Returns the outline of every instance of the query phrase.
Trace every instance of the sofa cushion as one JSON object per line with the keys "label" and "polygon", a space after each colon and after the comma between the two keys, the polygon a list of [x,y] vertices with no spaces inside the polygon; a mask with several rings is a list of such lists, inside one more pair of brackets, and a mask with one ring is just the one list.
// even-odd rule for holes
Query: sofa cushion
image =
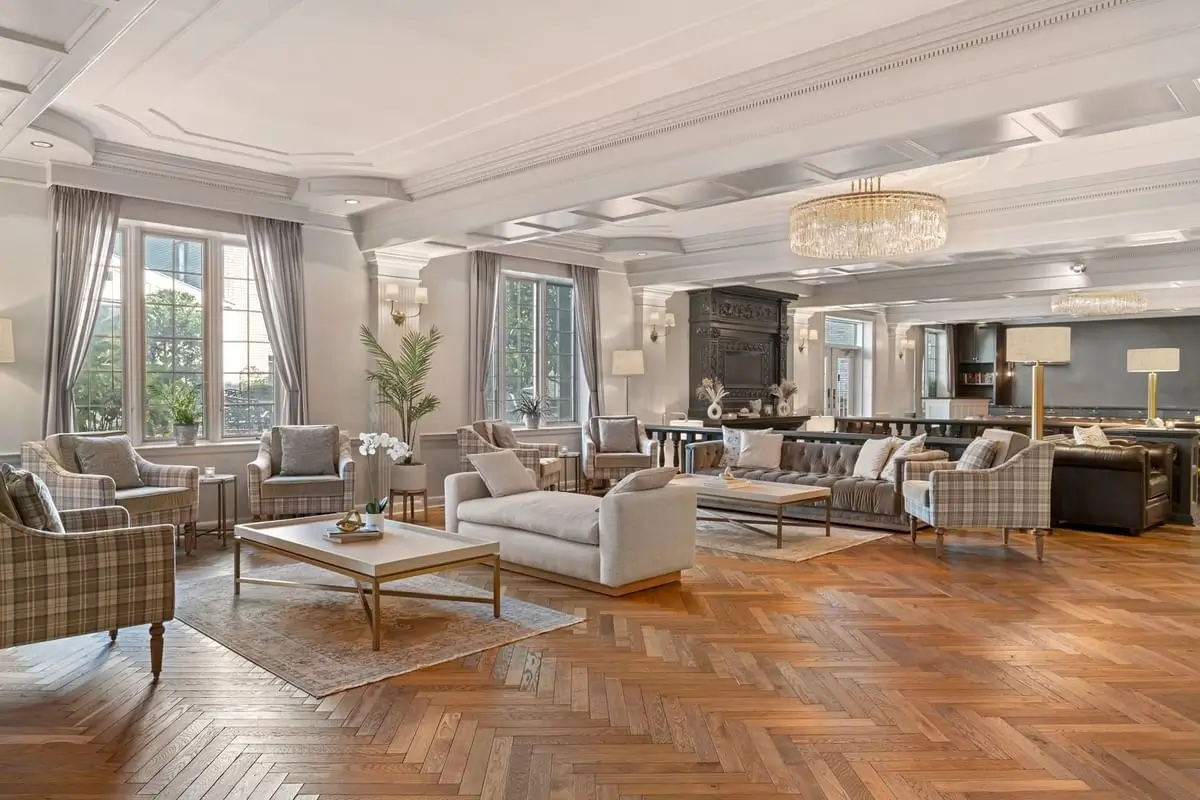
{"label": "sofa cushion", "polygon": [[[743,430],[722,426],[722,432],[723,450],[721,459],[719,463],[720,467],[731,467],[738,466]],[[768,428],[761,431],[761,433],[773,433],[773,428]]]}
{"label": "sofa cushion", "polygon": [[128,435],[102,437],[79,437],[74,444],[80,470],[83,474],[98,475],[106,475],[113,478],[117,489],[137,488],[144,485],[140,477],[135,453]]}
{"label": "sofa cushion", "polygon": [[1170,494],[1170,481],[1167,475],[1160,471],[1152,470],[1148,477],[1148,498],[1155,498]]}
{"label": "sofa cushion", "polygon": [[1076,426],[1073,429],[1074,440],[1076,444],[1089,445],[1097,447],[1108,446],[1109,442],[1107,436],[1098,424],[1086,427]]}
{"label": "sofa cushion", "polygon": [[475,433],[487,443],[495,445],[493,430],[495,424],[502,421],[498,419],[489,419],[487,420],[481,420],[473,422],[471,426]]}
{"label": "sofa cushion", "polygon": [[999,448],[998,443],[994,440],[980,437],[973,440],[965,449],[956,464],[956,470],[977,470],[988,469],[996,464],[996,454]]}
{"label": "sofa cushion", "polygon": [[923,433],[908,440],[902,440],[898,439],[894,441],[895,446],[890,452],[884,467],[879,477],[883,480],[894,481],[896,477],[896,458],[907,458],[924,451],[927,434]]}
{"label": "sofa cushion", "polygon": [[990,439],[997,442],[998,448],[994,460],[994,465],[1002,464],[1030,445],[1030,437],[1019,432],[1003,429],[986,429],[981,434],[982,438]]}
{"label": "sofa cushion", "polygon": [[665,487],[678,473],[674,467],[645,468],[626,476],[622,479],[610,490],[608,494],[645,491]]}
{"label": "sofa cushion", "polygon": [[594,457],[595,467],[605,469],[643,469],[648,468],[652,465],[650,456],[641,454],[597,453]]}
{"label": "sofa cushion", "polygon": [[640,452],[638,437],[637,421],[635,417],[623,417],[609,418],[603,417],[598,419],[599,438],[599,453],[620,453],[624,454]]}
{"label": "sofa cushion", "polygon": [[599,546],[599,510],[601,498],[573,493],[531,491],[523,494],[470,500],[458,504],[457,514],[460,521],[517,529],[578,543]]}
{"label": "sofa cushion", "polygon": [[0,479],[0,517],[4,517],[14,522],[21,523],[21,518],[8,492],[5,480]]}
{"label": "sofa cushion", "polygon": [[140,515],[186,508],[192,505],[194,499],[191,489],[184,487],[171,487],[143,486],[143,487],[119,490],[115,494],[115,503],[125,508],[133,519]]}
{"label": "sofa cushion", "polygon": [[5,485],[5,489],[22,524],[27,527],[46,532],[66,533],[62,521],[48,488],[39,476],[29,471],[16,468],[8,464],[0,464],[0,477]]}
{"label": "sofa cushion", "polygon": [[512,428],[507,422],[498,420],[486,424],[490,425],[491,443],[498,447],[508,449],[518,449],[520,445]]}
{"label": "sofa cushion", "polygon": [[740,467],[753,467],[776,470],[780,467],[783,439],[783,435],[765,431],[747,430],[742,432],[740,448],[737,462]]}
{"label": "sofa cushion", "polygon": [[278,475],[263,480],[261,484],[261,494],[264,499],[273,499],[307,497],[340,497],[344,491],[344,481],[340,476],[334,475],[302,476],[288,476]]}
{"label": "sofa cushion", "polygon": [[870,479],[878,479],[897,440],[889,437],[874,439],[868,439],[863,444],[856,460],[852,476]]}
{"label": "sofa cushion", "polygon": [[930,506],[930,490],[931,482],[927,480],[906,480],[902,485],[902,490],[904,499],[927,508]]}
{"label": "sofa cushion", "polygon": [[273,430],[272,448],[278,442],[280,463],[277,474],[291,476],[336,475],[337,452],[339,448],[339,430],[337,426],[325,425],[301,426],[276,426]]}
{"label": "sofa cushion", "polygon": [[[895,496],[894,483],[881,480],[873,480],[850,476],[831,475],[819,473],[805,473],[732,467],[730,471],[734,476],[749,480],[786,483],[798,485],[826,487],[831,490],[831,505],[833,509],[883,516],[893,516],[895,512]],[[698,469],[695,474],[719,476],[725,471],[720,468]]]}
{"label": "sofa cushion", "polygon": [[801,441],[784,441],[781,456],[780,470],[789,472],[825,474],[839,476],[850,476],[853,471],[861,446],[832,443]]}
{"label": "sofa cushion", "polygon": [[526,469],[512,450],[500,450],[488,453],[480,453],[468,455],[468,460],[480,475],[492,496],[496,498],[537,491],[538,487],[534,478]]}

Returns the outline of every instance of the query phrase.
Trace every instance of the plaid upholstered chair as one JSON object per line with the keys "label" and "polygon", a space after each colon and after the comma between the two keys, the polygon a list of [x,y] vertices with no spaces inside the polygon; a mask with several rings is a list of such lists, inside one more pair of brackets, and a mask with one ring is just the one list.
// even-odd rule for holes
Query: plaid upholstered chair
{"label": "plaid upholstered chair", "polygon": [[476,471],[468,457],[473,454],[486,453],[507,449],[515,453],[523,466],[533,471],[539,488],[544,489],[557,485],[563,478],[564,470],[563,462],[558,453],[559,446],[554,443],[526,443],[513,440],[498,444],[495,437],[505,435],[492,426],[501,425],[507,430],[507,424],[498,419],[477,421],[456,429],[460,468],[465,471]]}
{"label": "plaid upholstered chair", "polygon": [[[339,513],[354,509],[355,468],[349,436],[334,426],[276,426],[262,435],[256,459],[247,466],[247,481],[250,511],[254,520]],[[326,455],[332,472],[308,474],[284,474],[284,428],[293,430],[332,433],[327,439],[335,446]]]}
{"label": "plaid upholstered chair", "polygon": [[152,673],[156,681],[162,668],[164,622],[173,619],[175,592],[175,529],[171,524],[130,528],[130,515],[125,508],[114,506],[59,511],[66,533],[54,533],[34,529],[0,514],[0,573],[5,579],[0,595],[0,649],[104,631],[115,641],[118,629],[138,625],[150,625]]}
{"label": "plaid upholstered chair", "polygon": [[[632,415],[592,416],[583,427],[582,455],[585,473],[589,481],[617,481],[634,472],[657,465],[658,443],[647,436],[643,425]],[[618,449],[604,448],[601,433],[602,420],[631,421],[635,427],[635,441],[627,442],[628,446]]]}
{"label": "plaid upholstered chair", "polygon": [[47,486],[59,510],[120,506],[129,512],[131,523],[135,527],[166,524],[175,526],[176,534],[183,537],[185,552],[190,553],[195,541],[195,531],[199,510],[199,467],[155,464],[133,453],[142,487],[118,489],[113,478],[108,475],[88,474],[82,471],[76,452],[76,443],[80,438],[125,436],[120,430],[107,432],[54,434],[41,442],[24,442],[21,447],[22,466],[38,475]]}
{"label": "plaid upholstered chair", "polygon": [[1048,442],[1034,442],[1000,464],[983,468],[958,469],[955,462],[911,461],[905,464],[905,478],[902,489],[905,510],[910,516],[911,541],[916,542],[918,530],[923,524],[935,529],[937,557],[942,557],[944,533],[949,529],[1000,529],[1006,546],[1012,529],[1033,530],[1038,561],[1043,558],[1043,538],[1051,529],[1051,480],[1053,471],[1054,445]]}

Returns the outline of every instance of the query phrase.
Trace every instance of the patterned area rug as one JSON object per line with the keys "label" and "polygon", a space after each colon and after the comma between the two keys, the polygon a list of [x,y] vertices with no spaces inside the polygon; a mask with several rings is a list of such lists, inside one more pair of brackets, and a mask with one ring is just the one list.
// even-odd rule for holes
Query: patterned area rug
{"label": "patterned area rug", "polygon": [[[381,650],[372,652],[370,630],[357,594],[260,585],[243,585],[240,597],[234,597],[231,574],[179,585],[176,618],[309,694],[320,697],[448,661],[581,622],[583,618],[503,596],[501,619],[493,619],[491,603],[482,604],[390,597],[381,597],[382,633]],[[246,577],[352,585],[350,579],[303,564],[288,564],[245,572]],[[430,574],[386,584],[384,588],[434,593],[490,597],[490,592]]]}
{"label": "patterned area rug", "polygon": [[[698,510],[697,529],[697,547],[794,562],[799,562],[892,536],[888,532],[837,526],[831,526],[831,537],[824,536],[824,523],[785,521],[783,533],[783,549],[776,549],[776,519],[735,512],[716,512],[702,508]],[[738,524],[717,518],[718,513],[724,517],[741,522],[762,533],[755,533]]]}

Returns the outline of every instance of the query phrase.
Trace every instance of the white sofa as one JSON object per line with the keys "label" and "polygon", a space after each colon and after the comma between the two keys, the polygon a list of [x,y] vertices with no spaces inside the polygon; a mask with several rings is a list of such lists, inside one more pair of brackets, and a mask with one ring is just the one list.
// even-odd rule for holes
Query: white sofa
{"label": "white sofa", "polygon": [[613,493],[601,498],[583,494],[547,491],[534,491],[493,498],[478,472],[452,474],[445,479],[445,529],[475,538],[499,542],[503,568],[614,596],[618,596],[680,580],[681,571],[693,566],[696,529],[696,496],[694,490],[673,485],[644,491]]}

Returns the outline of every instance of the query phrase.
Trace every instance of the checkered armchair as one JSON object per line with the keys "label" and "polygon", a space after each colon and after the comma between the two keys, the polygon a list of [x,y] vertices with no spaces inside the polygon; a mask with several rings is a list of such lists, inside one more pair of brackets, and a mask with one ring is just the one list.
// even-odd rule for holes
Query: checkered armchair
{"label": "checkered armchair", "polygon": [[483,420],[456,429],[460,468],[465,471],[474,472],[475,468],[470,462],[468,456],[475,454],[495,452],[507,449],[514,453],[523,466],[533,472],[539,488],[544,489],[556,484],[563,478],[563,464],[558,455],[559,444],[551,443],[538,443],[518,442],[518,448],[507,448],[498,446],[488,439],[489,424],[499,420]]}
{"label": "checkered armchair", "polygon": [[1031,530],[1035,533],[1038,559],[1042,559],[1043,537],[1051,527],[1051,481],[1053,469],[1054,444],[1046,442],[1035,442],[997,466],[985,469],[956,469],[953,461],[909,461],[904,465],[905,477],[902,487],[905,511],[910,515],[910,530],[914,543],[921,523],[932,528],[937,536],[937,555],[942,556],[944,532],[949,529],[1000,529],[1007,545],[1011,529]]}
{"label": "checkered armchair", "polygon": [[99,436],[123,436],[123,431],[104,432],[55,434],[42,441],[24,442],[21,447],[22,466],[40,477],[46,484],[57,507],[62,510],[116,506],[124,507],[129,513],[131,524],[136,527],[165,524],[175,526],[176,533],[183,538],[186,552],[190,552],[194,540],[200,502],[198,466],[154,464],[135,452],[135,459],[143,487],[117,490],[114,480],[108,476],[82,473],[73,445],[80,437]]}
{"label": "checkered armchair", "polygon": [[638,450],[626,453],[602,452],[600,448],[600,440],[599,423],[600,419],[637,419],[631,415],[615,415],[590,418],[583,428],[582,454],[584,465],[584,471],[590,480],[617,481],[634,472],[658,465],[658,442],[649,438],[642,423],[637,423]]}
{"label": "checkered armchair", "polygon": [[156,681],[161,670],[163,623],[173,618],[175,591],[175,527],[168,525],[130,527],[130,514],[123,507],[113,506],[59,511],[67,533],[53,533],[33,529],[0,515],[0,649],[27,644],[105,631],[115,640],[119,628],[141,625],[150,625],[152,673]]}
{"label": "checkered armchair", "polygon": [[335,475],[295,476],[280,475],[281,453],[273,453],[273,431],[269,431],[262,436],[256,459],[247,466],[247,482],[250,512],[254,520],[339,513],[354,509],[355,466],[348,434],[339,431]]}

